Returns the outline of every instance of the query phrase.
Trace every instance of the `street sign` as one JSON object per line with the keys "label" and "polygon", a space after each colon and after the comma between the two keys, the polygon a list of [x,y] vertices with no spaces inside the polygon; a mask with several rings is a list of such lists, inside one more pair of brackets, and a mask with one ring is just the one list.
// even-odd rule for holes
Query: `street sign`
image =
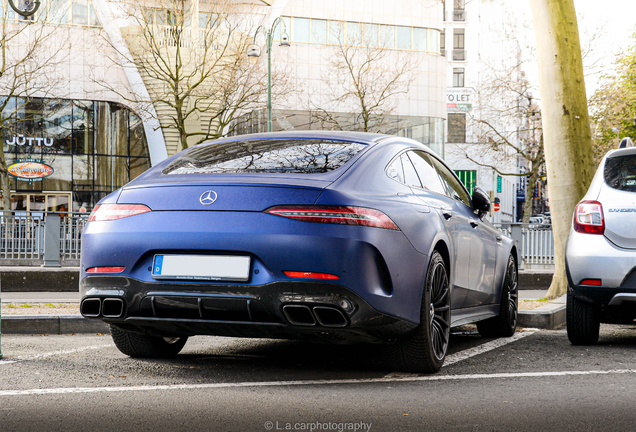
{"label": "street sign", "polygon": [[497,178],[497,193],[501,193],[502,191],[502,177],[498,175]]}
{"label": "street sign", "polygon": [[497,202],[496,201],[493,205],[493,208],[495,212],[499,211],[500,209],[500,204]]}

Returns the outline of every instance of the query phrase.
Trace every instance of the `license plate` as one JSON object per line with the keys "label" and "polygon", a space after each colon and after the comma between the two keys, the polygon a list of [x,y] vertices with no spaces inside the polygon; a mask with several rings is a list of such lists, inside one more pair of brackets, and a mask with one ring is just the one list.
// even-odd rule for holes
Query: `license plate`
{"label": "license plate", "polygon": [[210,280],[237,281],[247,281],[249,278],[250,266],[250,256],[221,256],[217,255],[213,256],[197,255],[155,255],[153,263],[152,277],[156,279]]}

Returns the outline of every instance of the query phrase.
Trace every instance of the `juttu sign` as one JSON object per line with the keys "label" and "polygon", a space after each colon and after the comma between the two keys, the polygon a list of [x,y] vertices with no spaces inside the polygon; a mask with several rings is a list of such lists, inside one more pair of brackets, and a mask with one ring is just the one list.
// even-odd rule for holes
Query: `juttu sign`
{"label": "juttu sign", "polygon": [[40,181],[54,173],[53,167],[39,160],[29,159],[18,159],[8,166],[7,169],[10,175],[11,175],[19,180],[31,182],[36,181]]}

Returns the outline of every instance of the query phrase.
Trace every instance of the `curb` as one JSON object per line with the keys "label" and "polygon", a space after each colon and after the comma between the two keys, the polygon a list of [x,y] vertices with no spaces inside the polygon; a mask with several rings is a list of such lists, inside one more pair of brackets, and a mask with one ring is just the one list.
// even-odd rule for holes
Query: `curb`
{"label": "curb", "polygon": [[99,320],[87,319],[79,315],[12,315],[6,316],[1,317],[1,330],[2,334],[58,334],[85,333],[110,333],[109,325]]}
{"label": "curb", "polygon": [[517,326],[521,327],[527,327],[532,328],[547,329],[551,330],[563,327],[566,323],[566,314],[565,295],[552,301],[546,305],[530,310],[519,310]]}

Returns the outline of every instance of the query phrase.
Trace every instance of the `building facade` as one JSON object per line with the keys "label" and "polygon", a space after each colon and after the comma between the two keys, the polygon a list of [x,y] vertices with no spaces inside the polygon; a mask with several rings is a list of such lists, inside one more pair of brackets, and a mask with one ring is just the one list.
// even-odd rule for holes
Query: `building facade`
{"label": "building facade", "polygon": [[[142,73],[129,60],[136,44],[130,30],[131,22],[119,13],[121,2],[105,0],[58,0],[44,3],[33,18],[22,17],[11,10],[5,0],[1,0],[3,18],[8,24],[9,32],[20,33],[27,29],[25,41],[36,43],[38,33],[49,38],[38,47],[39,56],[53,59],[26,93],[5,83],[0,87],[0,100],[7,101],[2,131],[4,158],[10,173],[11,209],[23,211],[89,211],[102,198],[134,178],[148,168],[179,150],[178,136],[162,127],[170,113],[144,103],[150,99],[157,82]],[[338,47],[384,52],[373,65],[376,85],[408,63],[408,72],[399,78],[401,86],[390,98],[380,102],[375,118],[369,117],[369,131],[381,131],[409,137],[424,143],[444,157],[446,113],[446,62],[440,47],[443,26],[441,4],[435,0],[410,0],[395,2],[383,0],[338,2],[334,0],[311,2],[303,0],[253,0],[250,5],[252,18],[267,28],[280,16],[274,39],[288,35],[291,45],[285,53],[275,42],[272,57],[274,68],[284,70],[289,86],[285,97],[277,99],[273,111],[275,130],[345,127],[360,131],[359,107],[350,100],[339,101],[333,98],[345,84],[331,75],[334,65],[333,59]],[[242,126],[241,133],[265,131],[265,110],[261,108],[241,113],[249,120]],[[154,12],[153,25],[162,26],[172,16],[151,1],[147,7]],[[19,58],[24,45],[8,45],[14,60]],[[190,127],[195,129],[211,119],[200,116]],[[325,123],[325,113],[340,120],[338,125]],[[202,7],[199,17],[206,16]],[[167,33],[171,41],[175,35]]]}

